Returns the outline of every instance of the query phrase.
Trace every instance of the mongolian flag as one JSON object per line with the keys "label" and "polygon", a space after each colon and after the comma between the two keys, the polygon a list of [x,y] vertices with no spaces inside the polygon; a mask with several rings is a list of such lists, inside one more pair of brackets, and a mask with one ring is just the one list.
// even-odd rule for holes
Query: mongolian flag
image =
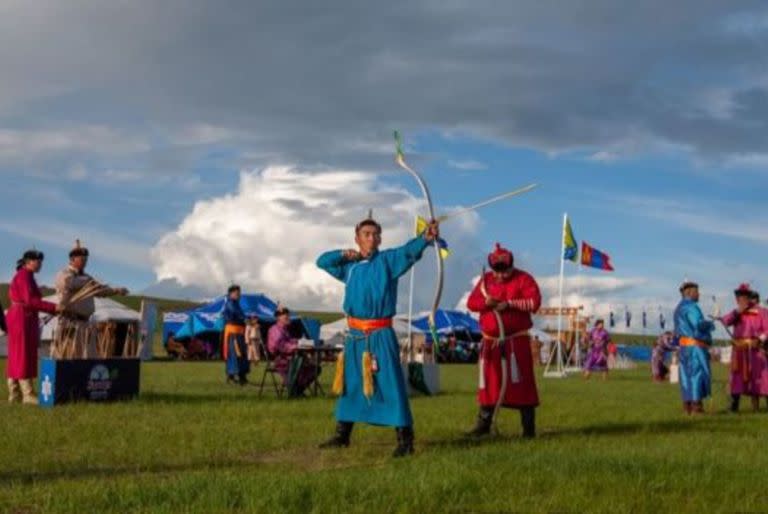
{"label": "mongolian flag", "polygon": [[582,241],[581,260],[582,265],[604,270],[607,271],[614,271],[610,257],[606,254],[592,247],[587,243]]}
{"label": "mongolian flag", "polygon": [[566,219],[563,236],[563,246],[564,250],[563,259],[572,261],[573,263],[577,262],[578,256],[578,248],[569,219],[567,217]]}

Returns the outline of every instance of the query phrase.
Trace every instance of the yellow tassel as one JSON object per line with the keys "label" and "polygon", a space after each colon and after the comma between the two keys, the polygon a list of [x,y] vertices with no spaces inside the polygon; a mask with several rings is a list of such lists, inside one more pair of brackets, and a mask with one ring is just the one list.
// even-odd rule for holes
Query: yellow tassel
{"label": "yellow tassel", "polygon": [[371,398],[373,395],[373,379],[372,362],[371,353],[366,350],[363,354],[363,393],[366,398]]}
{"label": "yellow tassel", "polygon": [[337,358],[336,366],[332,388],[332,391],[334,394],[339,396],[343,394],[344,386],[344,353],[340,352]]}

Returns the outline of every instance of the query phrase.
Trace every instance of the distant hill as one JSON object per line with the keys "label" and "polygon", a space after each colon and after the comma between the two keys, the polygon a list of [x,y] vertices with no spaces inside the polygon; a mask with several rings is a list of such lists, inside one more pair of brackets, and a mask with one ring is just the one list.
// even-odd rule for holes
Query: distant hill
{"label": "distant hill", "polygon": [[[9,306],[10,302],[8,297],[8,293],[9,283],[0,283],[0,303],[2,303],[3,308],[7,310]],[[41,293],[45,296],[55,293],[53,289],[45,286],[41,286]]]}

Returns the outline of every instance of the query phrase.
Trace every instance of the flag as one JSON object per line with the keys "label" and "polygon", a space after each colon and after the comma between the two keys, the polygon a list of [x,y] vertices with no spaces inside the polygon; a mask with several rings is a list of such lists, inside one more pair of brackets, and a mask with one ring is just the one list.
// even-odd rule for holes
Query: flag
{"label": "flag", "polygon": [[587,243],[582,241],[581,258],[581,262],[583,265],[607,271],[614,271],[610,257],[606,254],[592,247]]}
{"label": "flag", "polygon": [[563,235],[563,246],[564,250],[563,259],[572,261],[573,262],[577,262],[578,254],[578,248],[569,219],[566,217]]}
{"label": "flag", "polygon": [[659,317],[659,322],[661,330],[664,330],[665,328],[666,320],[664,315],[663,312],[660,312]]}
{"label": "flag", "polygon": [[[416,236],[422,235],[427,229],[429,224],[426,219],[418,215],[416,218],[415,232]],[[438,238],[438,245],[440,253],[442,259],[446,259],[451,253],[445,240],[441,238]]]}

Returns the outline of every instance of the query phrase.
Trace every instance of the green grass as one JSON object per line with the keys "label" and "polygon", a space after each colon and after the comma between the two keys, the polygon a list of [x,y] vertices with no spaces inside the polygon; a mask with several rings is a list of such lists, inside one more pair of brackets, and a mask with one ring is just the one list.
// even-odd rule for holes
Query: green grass
{"label": "green grass", "polygon": [[0,405],[0,511],[7,512],[414,512],[604,511],[627,512],[765,511],[764,471],[768,466],[768,452],[764,451],[764,434],[768,413],[725,414],[724,367],[715,364],[714,398],[707,406],[712,413],[696,420],[681,415],[676,385],[651,383],[646,369],[613,373],[607,382],[573,378],[539,380],[542,405],[538,412],[539,438],[533,441],[520,440],[517,412],[504,411],[500,420],[501,436],[478,443],[466,442],[461,435],[474,421],[475,366],[442,366],[443,394],[433,398],[417,397],[411,401],[416,422],[417,450],[414,456],[400,461],[389,458],[395,439],[392,429],[356,426],[352,448],[321,453],[315,446],[333,430],[333,399],[321,398],[289,401],[257,397],[255,388],[223,385],[221,363],[152,362],[142,365],[142,396],[137,402],[104,405],[80,404],[49,409]]}

